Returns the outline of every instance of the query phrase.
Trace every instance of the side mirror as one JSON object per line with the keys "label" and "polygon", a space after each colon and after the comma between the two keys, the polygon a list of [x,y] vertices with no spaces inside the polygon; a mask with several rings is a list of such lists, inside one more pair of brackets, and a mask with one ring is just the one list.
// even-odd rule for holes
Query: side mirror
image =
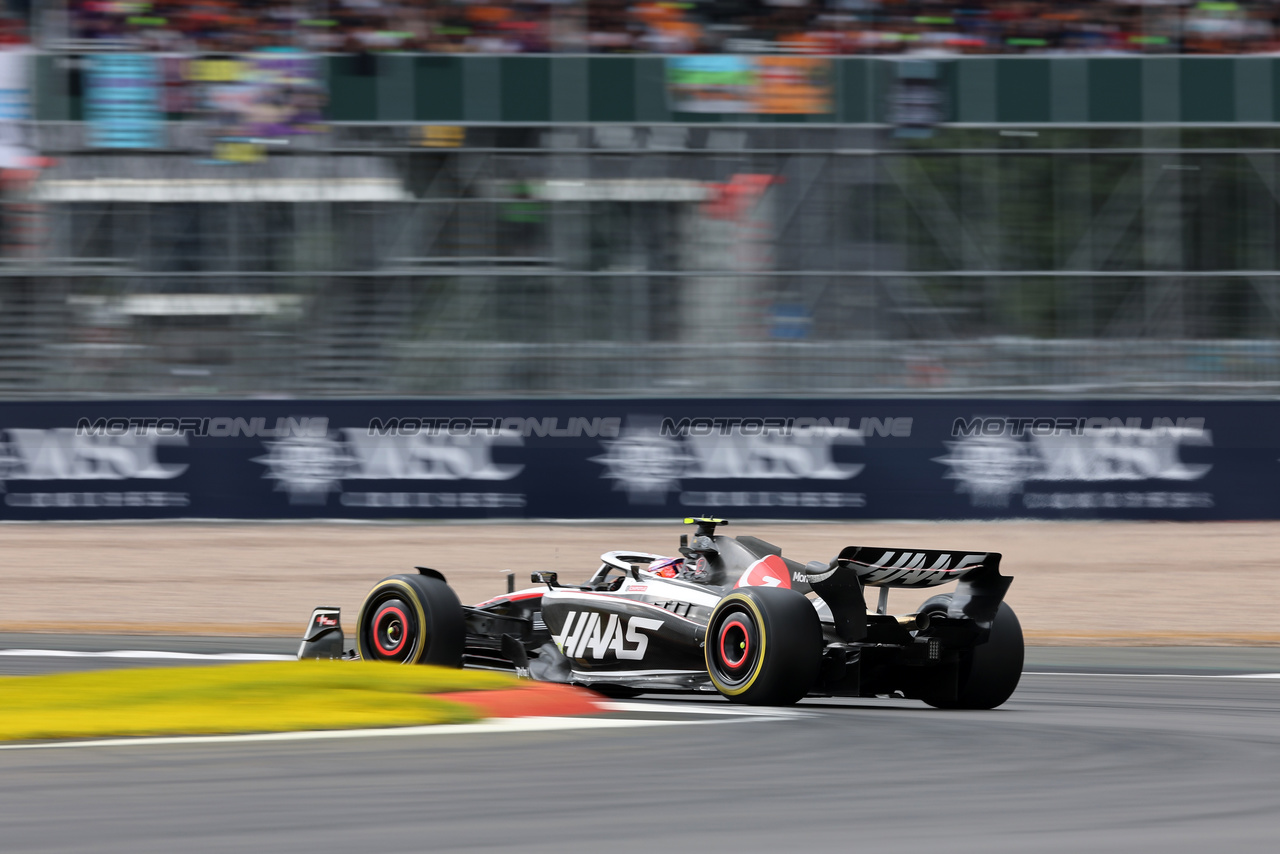
{"label": "side mirror", "polygon": [[536,571],[531,573],[531,581],[534,583],[544,583],[553,588],[558,586],[558,573],[553,571]]}

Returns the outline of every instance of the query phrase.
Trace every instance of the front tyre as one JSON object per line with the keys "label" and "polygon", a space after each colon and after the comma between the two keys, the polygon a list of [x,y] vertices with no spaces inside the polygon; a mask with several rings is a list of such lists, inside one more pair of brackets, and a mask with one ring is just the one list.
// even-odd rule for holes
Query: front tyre
{"label": "front tyre", "polygon": [[705,644],[705,659],[708,673],[717,690],[733,702],[755,705],[791,705],[804,697],[817,683],[823,645],[820,621],[811,601],[796,591],[782,588],[747,587],[735,590],[718,603],[710,618]]}
{"label": "front tyre", "polygon": [[[1024,640],[1020,623],[1013,610],[1007,603],[1001,602],[998,609],[987,641],[962,654],[959,667],[955,699],[943,694],[931,695],[927,694],[921,698],[931,706],[947,709],[993,709],[1006,702],[1018,685],[1024,662]],[[950,593],[931,598],[921,606],[920,613],[939,611],[945,613],[950,603]]]}
{"label": "front tyre", "polygon": [[463,609],[454,591],[442,580],[422,575],[396,575],[382,580],[367,594],[358,616],[356,633],[358,653],[363,660],[461,667],[465,642],[465,625]]}

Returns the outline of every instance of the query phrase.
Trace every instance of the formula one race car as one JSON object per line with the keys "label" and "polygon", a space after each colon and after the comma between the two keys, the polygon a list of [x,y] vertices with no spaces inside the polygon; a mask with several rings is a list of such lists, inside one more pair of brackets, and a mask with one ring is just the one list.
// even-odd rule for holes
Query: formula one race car
{"label": "formula one race car", "polygon": [[[1023,661],[1023,637],[1018,619],[1003,599],[1012,579],[999,573],[999,553],[849,546],[828,562],[799,563],[782,556],[779,548],[755,537],[716,535],[725,520],[693,517],[694,537],[681,536],[680,558],[630,550],[603,553],[600,566],[582,585],[561,584],[555,571],[532,572],[534,587],[509,593],[464,608],[439,571],[419,566],[417,575],[392,575],[377,584],[363,602],[356,625],[356,655],[368,660],[510,670],[533,679],[581,685],[618,698],[658,692],[718,692],[733,701],[762,705],[791,704],[806,696],[897,696],[918,699],[939,708],[989,709],[1003,704],[1018,685]],[[298,657],[335,658],[344,654],[338,609],[316,608]],[[896,616],[885,613],[889,587],[931,587],[957,581],[955,591],[930,598],[912,613]],[[878,607],[870,613],[863,595],[866,587],[880,587]]]}

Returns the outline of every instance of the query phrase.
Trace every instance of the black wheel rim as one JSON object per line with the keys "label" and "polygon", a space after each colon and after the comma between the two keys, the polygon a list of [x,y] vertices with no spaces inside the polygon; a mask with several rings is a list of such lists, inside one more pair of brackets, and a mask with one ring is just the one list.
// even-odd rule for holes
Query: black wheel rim
{"label": "black wheel rim", "polygon": [[407,661],[415,652],[419,643],[419,627],[414,611],[410,605],[397,596],[391,595],[378,601],[371,610],[372,615],[366,628],[366,647],[374,660],[399,662]]}
{"label": "black wheel rim", "polygon": [[712,644],[711,662],[717,679],[725,687],[734,687],[747,681],[753,673],[761,651],[759,630],[753,615],[745,607],[729,607],[719,616],[708,635],[707,643]]}

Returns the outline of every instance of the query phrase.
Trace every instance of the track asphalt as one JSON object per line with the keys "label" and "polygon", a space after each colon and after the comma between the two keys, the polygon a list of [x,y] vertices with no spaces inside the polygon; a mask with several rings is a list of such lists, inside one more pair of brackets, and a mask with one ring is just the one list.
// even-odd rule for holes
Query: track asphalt
{"label": "track asphalt", "polygon": [[[1173,649],[1031,648],[1022,685],[1008,704],[992,712],[944,712],[905,700],[807,700],[785,717],[742,715],[718,699],[663,698],[626,703],[596,722],[640,719],[662,725],[412,735],[296,741],[240,741],[0,751],[0,848],[7,852],[289,852],[412,851],[521,852],[783,851],[1112,852],[1274,852],[1280,825],[1280,649]],[[159,650],[196,654],[293,652],[294,643],[259,639],[102,638],[0,635],[0,649]],[[0,673],[144,663],[126,659],[0,656]]]}

